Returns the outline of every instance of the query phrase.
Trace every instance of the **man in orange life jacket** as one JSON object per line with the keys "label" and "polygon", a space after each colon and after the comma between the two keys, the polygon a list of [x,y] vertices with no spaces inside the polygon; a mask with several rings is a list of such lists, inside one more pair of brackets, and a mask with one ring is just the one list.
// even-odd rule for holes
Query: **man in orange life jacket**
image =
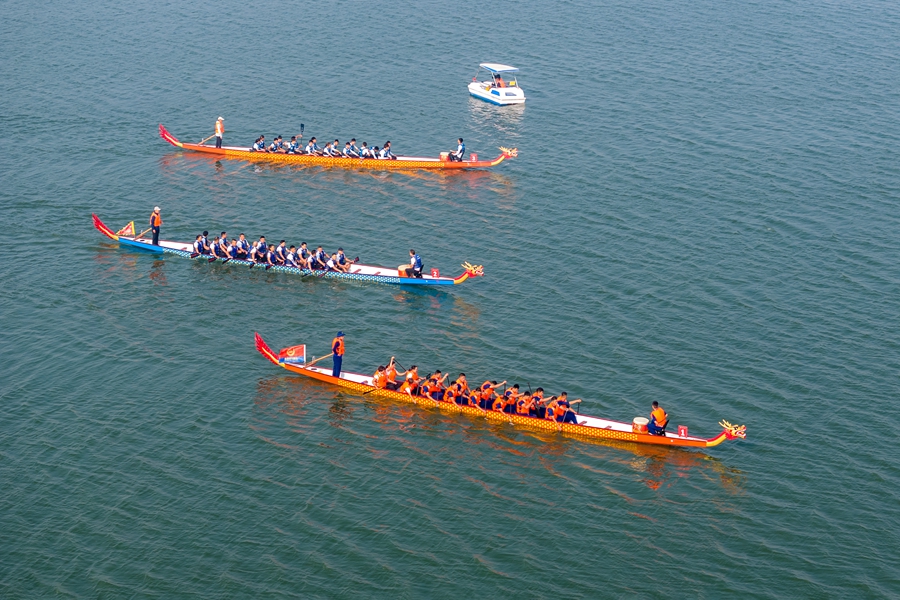
{"label": "man in orange life jacket", "polygon": [[159,237],[160,227],[162,223],[160,215],[160,207],[156,206],[151,214],[149,223],[151,227],[152,233],[152,245],[159,245]]}
{"label": "man in orange life jacket", "polygon": [[340,330],[334,339],[332,344],[333,358],[333,368],[332,377],[339,377],[341,372],[342,360],[345,351],[344,340],[344,333]]}
{"label": "man in orange life jacket", "polygon": [[668,415],[659,405],[657,401],[652,401],[652,410],[650,416],[650,421],[648,425],[648,433],[655,435],[664,436],[667,423],[668,423]]}
{"label": "man in orange life jacket", "polygon": [[224,131],[224,122],[223,117],[219,116],[217,120],[215,126],[215,136],[216,140],[215,145],[216,148],[221,148]]}

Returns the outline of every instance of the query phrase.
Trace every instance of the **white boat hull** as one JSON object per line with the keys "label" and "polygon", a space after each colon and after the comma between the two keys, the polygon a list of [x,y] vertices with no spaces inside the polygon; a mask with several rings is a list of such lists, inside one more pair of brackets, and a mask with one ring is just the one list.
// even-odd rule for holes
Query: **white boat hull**
{"label": "white boat hull", "polygon": [[523,104],[526,99],[524,91],[520,88],[516,86],[501,88],[492,87],[490,82],[482,82],[474,81],[468,84],[469,91],[472,96],[497,105],[502,105]]}

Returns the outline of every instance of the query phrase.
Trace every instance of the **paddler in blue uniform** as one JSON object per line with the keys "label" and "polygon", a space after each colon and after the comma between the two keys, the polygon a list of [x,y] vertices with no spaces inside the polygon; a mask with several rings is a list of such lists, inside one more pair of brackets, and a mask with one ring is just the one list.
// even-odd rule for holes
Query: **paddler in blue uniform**
{"label": "paddler in blue uniform", "polygon": [[341,372],[343,355],[345,351],[344,340],[344,333],[340,330],[334,339],[332,344],[333,360],[333,368],[332,377],[339,377]]}
{"label": "paddler in blue uniform", "polygon": [[298,267],[296,250],[295,246],[291,245],[287,254],[285,258],[285,265],[291,267],[296,268]]}
{"label": "paddler in blue uniform", "polygon": [[356,144],[356,140],[357,139],[353,138],[350,143],[350,147],[348,153],[351,158],[360,158],[360,151]]}
{"label": "paddler in blue uniform", "polygon": [[580,399],[570,402],[568,400],[567,392],[562,392],[556,400],[557,412],[556,422],[577,424],[577,419],[575,413],[571,409],[571,403],[577,403],[582,401]]}
{"label": "paddler in blue uniform", "polygon": [[286,260],[288,251],[285,240],[281,240],[278,246],[275,250],[276,260],[278,264],[283,265]]}
{"label": "paddler in blue uniform", "polygon": [[668,416],[665,410],[660,407],[658,401],[653,401],[650,416],[650,420],[648,426],[648,433],[652,435],[664,436],[666,432],[666,427],[668,423]]}
{"label": "paddler in blue uniform", "polygon": [[232,240],[230,245],[228,249],[228,256],[232,259],[236,259],[240,256],[237,244],[237,240]]}
{"label": "paddler in blue uniform", "polygon": [[265,136],[261,135],[256,141],[251,148],[251,151],[264,152],[266,148],[265,141]]}
{"label": "paddler in blue uniform", "polygon": [[204,254],[204,248],[201,234],[198,234],[193,245],[193,252],[196,254]]}
{"label": "paddler in blue uniform", "polygon": [[304,152],[308,155],[321,155],[322,153],[316,142],[317,141],[315,137],[312,137],[307,144]]}
{"label": "paddler in blue uniform", "polygon": [[423,267],[423,263],[421,257],[416,253],[414,249],[410,249],[409,253],[410,255],[410,261],[409,266],[405,270],[406,276],[409,278],[415,277],[420,279]]}
{"label": "paddler in blue uniform", "polygon": [[244,233],[241,233],[237,242],[236,247],[237,245],[238,258],[242,258],[244,259],[248,257],[250,250],[250,244],[248,240],[246,240]]}
{"label": "paddler in blue uniform", "polygon": [[292,136],[290,142],[288,146],[287,153],[290,154],[301,154],[301,148],[300,143],[296,136]]}
{"label": "paddler in blue uniform", "polygon": [[457,150],[450,153],[449,157],[451,161],[459,162],[462,161],[466,150],[465,145],[462,138],[458,138],[458,145]]}

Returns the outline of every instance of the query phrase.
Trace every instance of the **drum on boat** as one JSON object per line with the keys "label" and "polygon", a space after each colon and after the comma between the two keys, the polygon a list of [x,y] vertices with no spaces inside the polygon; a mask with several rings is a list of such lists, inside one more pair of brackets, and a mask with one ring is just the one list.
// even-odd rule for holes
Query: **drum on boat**
{"label": "drum on boat", "polygon": [[633,420],[633,433],[641,433],[645,434],[648,433],[648,429],[649,419],[644,417],[635,417]]}
{"label": "drum on boat", "polygon": [[447,162],[451,159],[449,159],[450,152],[441,152],[440,155],[440,161],[443,162]]}

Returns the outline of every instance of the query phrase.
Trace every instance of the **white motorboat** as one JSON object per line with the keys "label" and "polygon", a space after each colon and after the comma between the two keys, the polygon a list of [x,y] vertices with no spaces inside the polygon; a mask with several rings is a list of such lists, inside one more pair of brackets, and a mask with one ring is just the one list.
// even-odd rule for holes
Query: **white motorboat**
{"label": "white motorboat", "polygon": [[497,105],[523,104],[526,99],[524,91],[519,86],[516,75],[520,69],[511,66],[493,63],[483,63],[478,66],[488,73],[481,82],[477,74],[468,86],[470,94],[475,97]]}

